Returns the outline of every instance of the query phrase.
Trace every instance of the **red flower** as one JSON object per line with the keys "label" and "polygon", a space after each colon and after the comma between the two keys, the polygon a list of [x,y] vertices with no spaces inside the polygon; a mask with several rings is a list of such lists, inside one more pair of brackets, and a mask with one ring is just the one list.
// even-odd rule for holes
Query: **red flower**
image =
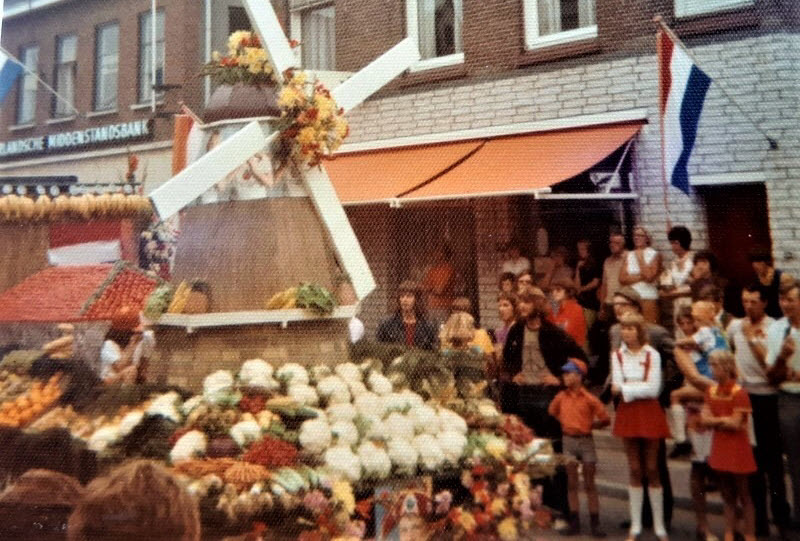
{"label": "red flower", "polygon": [[291,39],[290,42],[290,48],[295,48],[300,45],[300,41],[299,41],[295,39]]}
{"label": "red flower", "polygon": [[244,395],[238,405],[239,409],[244,412],[255,414],[260,412],[265,409],[266,397],[263,395]]}
{"label": "red flower", "polygon": [[264,466],[268,468],[279,468],[293,465],[296,461],[297,457],[297,451],[296,447],[289,443],[272,437],[265,437],[260,441],[252,444],[248,450],[241,458],[246,461]]}

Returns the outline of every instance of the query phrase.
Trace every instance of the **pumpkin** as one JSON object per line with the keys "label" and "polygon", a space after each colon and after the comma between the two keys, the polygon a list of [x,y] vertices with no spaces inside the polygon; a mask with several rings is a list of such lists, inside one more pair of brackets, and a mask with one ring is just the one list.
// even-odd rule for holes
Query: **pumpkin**
{"label": "pumpkin", "polygon": [[34,217],[36,209],[34,201],[30,198],[24,196],[19,198],[19,202],[20,216],[23,220],[30,220]]}

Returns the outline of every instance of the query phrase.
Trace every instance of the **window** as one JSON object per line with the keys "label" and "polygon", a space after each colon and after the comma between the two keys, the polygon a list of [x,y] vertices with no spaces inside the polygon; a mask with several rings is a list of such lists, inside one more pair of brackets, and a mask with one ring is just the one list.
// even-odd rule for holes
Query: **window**
{"label": "window", "polygon": [[754,0],[675,0],[675,15],[679,17],[684,17],[711,13],[726,10],[750,6],[754,5]]}
{"label": "window", "polygon": [[19,125],[29,124],[35,122],[36,110],[37,84],[37,80],[34,74],[38,72],[38,65],[39,49],[38,45],[30,45],[32,46],[23,47],[20,52],[20,60],[26,69],[19,81],[19,86],[16,123]]}
{"label": "window", "polygon": [[95,84],[94,111],[107,111],[116,109],[117,105],[118,75],[119,27],[118,23],[110,23],[97,28],[96,37]]}
{"label": "window", "polygon": [[596,0],[524,0],[525,31],[526,45],[529,49],[559,44],[597,36],[596,15]]}
{"label": "window", "polygon": [[307,69],[320,70],[335,70],[335,7],[330,5],[303,10],[300,15],[301,19],[301,36],[299,40],[302,44],[302,66]]}
{"label": "window", "polygon": [[77,36],[73,35],[56,37],[56,58],[54,78],[55,91],[69,103],[55,97],[53,98],[52,117],[57,118],[69,117],[75,113],[69,105],[74,105],[76,71],[77,55]]}
{"label": "window", "polygon": [[248,31],[252,31],[252,26],[245,8],[232,6],[234,7],[228,7],[228,35],[241,30]]}
{"label": "window", "polygon": [[[141,14],[139,18],[139,93],[139,103],[145,103],[152,99],[153,87],[152,49],[153,45],[152,34],[152,12],[148,11]],[[156,77],[155,84],[160,85],[164,83],[165,48],[165,14],[163,9],[158,9],[156,15],[156,38],[155,42],[156,52]],[[156,95],[158,100],[163,97],[163,90]]]}
{"label": "window", "polygon": [[462,28],[463,18],[462,0],[407,0],[407,16],[409,36],[417,36],[419,43],[419,47],[422,59],[420,68],[435,67],[463,62]]}

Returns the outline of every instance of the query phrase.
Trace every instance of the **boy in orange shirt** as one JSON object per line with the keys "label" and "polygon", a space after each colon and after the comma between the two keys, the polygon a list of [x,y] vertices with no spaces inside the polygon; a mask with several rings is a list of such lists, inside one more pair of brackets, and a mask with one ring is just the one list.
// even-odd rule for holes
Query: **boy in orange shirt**
{"label": "boy in orange shirt", "polygon": [[559,420],[563,433],[563,453],[573,459],[567,464],[568,488],[568,499],[570,511],[569,528],[561,532],[564,535],[576,535],[580,533],[578,482],[579,473],[578,462],[582,465],[584,482],[590,515],[591,535],[596,538],[603,538],[607,535],[599,529],[599,500],[595,482],[595,477],[597,458],[591,429],[605,427],[611,422],[603,404],[583,386],[583,379],[588,373],[587,365],[581,360],[572,357],[562,367],[563,379],[566,389],[559,392],[549,406],[548,413]]}

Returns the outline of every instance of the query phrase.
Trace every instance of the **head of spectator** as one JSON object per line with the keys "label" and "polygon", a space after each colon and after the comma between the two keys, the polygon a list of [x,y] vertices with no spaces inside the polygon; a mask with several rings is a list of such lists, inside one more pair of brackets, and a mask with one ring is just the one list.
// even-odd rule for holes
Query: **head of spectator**
{"label": "head of spectator", "polygon": [[564,246],[556,246],[551,252],[550,256],[553,262],[554,267],[558,268],[566,265],[568,261],[569,257],[569,250]]}
{"label": "head of spectator", "polygon": [[698,328],[712,326],[715,324],[715,318],[718,311],[715,303],[705,300],[701,300],[692,303],[691,310],[692,317],[695,323]]}
{"label": "head of spectator", "polygon": [[743,288],[742,293],[742,304],[746,317],[755,323],[761,321],[765,315],[767,303],[767,295],[763,286],[757,283],[753,283]]}
{"label": "head of spectator", "polygon": [[498,286],[500,290],[498,291],[510,294],[514,294],[516,291],[516,282],[517,278],[515,274],[511,272],[503,272],[500,277]]}
{"label": "head of spectator", "polygon": [[113,539],[117,541],[139,541],[143,540],[198,541],[200,537],[200,525],[198,505],[195,499],[185,490],[165,467],[153,461],[135,460],[122,465],[104,476],[97,478],[87,486],[85,496],[76,507],[69,519],[68,530],[68,541],[88,541]]}
{"label": "head of spectator", "polygon": [[641,312],[641,297],[638,292],[629,286],[625,286],[614,293],[613,300],[613,307],[615,316],[618,321],[620,321],[623,315],[630,312],[639,313]]}
{"label": "head of spectator", "polygon": [[512,322],[515,318],[517,306],[517,299],[515,295],[509,294],[502,291],[498,296],[497,302],[498,314],[499,319],[505,324]]}
{"label": "head of spectator", "polygon": [[722,349],[718,349],[711,352],[709,356],[709,364],[711,368],[714,380],[720,383],[725,383],[729,381],[735,381],[738,377],[738,372],[735,357],[733,353]]}
{"label": "head of spectator", "polygon": [[683,334],[685,336],[691,336],[697,332],[697,328],[693,317],[692,316],[692,307],[689,305],[681,305],[676,316],[676,324]]}
{"label": "head of spectator", "polygon": [[[550,313],[550,306],[547,297],[541,289],[534,286],[524,300],[532,306],[532,310],[527,314],[526,321],[541,320],[547,318]],[[524,298],[520,297],[518,304],[522,302]]]}
{"label": "head of spectator", "polygon": [[650,235],[646,228],[642,226],[636,226],[633,230],[633,244],[635,249],[643,249],[650,246],[652,240]]}
{"label": "head of spectator", "polygon": [[592,259],[591,252],[591,242],[587,239],[583,238],[578,240],[576,244],[578,259],[582,261],[587,261]]}
{"label": "head of spectator", "polygon": [[464,296],[461,296],[456,298],[451,302],[450,311],[451,314],[459,312],[464,312],[468,314],[472,315],[472,304],[469,298]]}
{"label": "head of spectator", "polygon": [[442,329],[441,338],[443,349],[462,350],[466,350],[473,339],[475,335],[476,330],[473,317],[465,311],[455,311],[449,317]]}
{"label": "head of spectator", "polygon": [[679,258],[684,256],[689,250],[691,246],[692,238],[691,232],[684,226],[673,226],[668,233],[668,239],[673,253]]}
{"label": "head of spectator", "polygon": [[712,277],[717,272],[717,260],[713,253],[707,250],[703,250],[696,253],[693,260],[693,268],[691,274],[694,280],[707,279]]}
{"label": "head of spectator", "polygon": [[521,252],[518,243],[513,241],[506,247],[506,255],[509,260],[514,261],[518,260],[521,256]]}
{"label": "head of spectator", "polygon": [[759,247],[752,250],[751,251],[748,258],[754,271],[759,278],[767,276],[773,268],[774,264],[773,258],[771,253],[768,249]]}
{"label": "head of spectator", "polygon": [[106,335],[106,340],[111,340],[118,344],[123,348],[129,344],[133,336],[143,332],[143,328],[140,315],[138,311],[132,307],[128,306],[121,306],[114,314],[111,321],[111,325]]}
{"label": "head of spectator", "polygon": [[586,364],[583,360],[575,358],[568,358],[567,362],[562,367],[563,380],[565,384],[565,386],[571,389],[575,389],[581,386],[584,377],[588,376],[588,368]]}
{"label": "head of spectator", "polygon": [[398,308],[400,313],[409,315],[413,314],[418,319],[424,317],[424,306],[421,291],[419,287],[416,283],[409,280],[405,280],[399,285],[397,290]]}
{"label": "head of spectator", "polygon": [[620,325],[620,334],[622,342],[630,348],[636,349],[648,343],[648,334],[645,320],[640,313],[629,312],[622,315],[619,321]]}
{"label": "head of spectator", "polygon": [[527,291],[534,287],[534,282],[532,273],[528,271],[522,271],[517,277],[516,284],[517,282],[517,295],[520,296]]}
{"label": "head of spectator", "polygon": [[618,231],[613,231],[609,236],[609,250],[612,257],[617,257],[621,255],[625,249],[625,238],[623,234]]}
{"label": "head of spectator", "polygon": [[69,515],[86,492],[77,479],[63,473],[41,469],[32,469],[23,474],[0,494],[0,538],[24,538],[31,541],[39,541],[65,539],[65,532]]}
{"label": "head of spectator", "polygon": [[784,273],[781,278],[781,284],[779,294],[779,302],[783,315],[791,322],[793,326],[797,326],[800,321],[800,282],[793,277]]}
{"label": "head of spectator", "polygon": [[724,293],[721,288],[714,284],[707,284],[700,289],[696,296],[695,300],[700,301],[707,301],[713,303],[716,309],[716,313],[720,314],[723,310]]}
{"label": "head of spectator", "polygon": [[520,318],[526,320],[532,317],[540,317],[542,310],[546,311],[547,299],[542,290],[537,287],[533,286],[519,296],[517,302],[517,310]]}
{"label": "head of spectator", "polygon": [[560,279],[553,282],[550,289],[550,297],[551,301],[555,306],[559,306],[566,300],[574,299],[576,290],[573,280]]}

